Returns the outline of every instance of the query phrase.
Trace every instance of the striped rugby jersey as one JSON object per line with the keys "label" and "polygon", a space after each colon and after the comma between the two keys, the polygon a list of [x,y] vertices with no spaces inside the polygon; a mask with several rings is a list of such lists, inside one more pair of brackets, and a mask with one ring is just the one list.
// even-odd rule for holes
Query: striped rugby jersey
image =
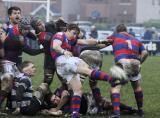
{"label": "striped rugby jersey", "polygon": [[[23,73],[22,73],[18,75],[15,80],[11,93],[12,109],[16,108],[17,107],[25,107],[30,105],[32,97],[33,97],[32,95],[33,91],[32,86],[31,79]],[[18,101],[17,96],[17,90],[19,87],[19,86],[23,87],[24,91],[23,93],[19,93],[21,94],[21,97]]]}
{"label": "striped rugby jersey", "polygon": [[142,43],[137,39],[129,34],[125,32],[121,32],[123,33],[116,33],[109,37],[107,38],[113,40],[112,47],[113,47],[113,51],[115,58],[115,62],[119,61],[121,59],[138,59],[139,61],[139,56],[144,49],[145,51],[145,49]]}
{"label": "striped rugby jersey", "polygon": [[56,45],[57,44],[53,44],[54,39],[62,41],[62,43],[61,47],[65,50],[71,51],[72,53],[72,47],[76,45],[77,41],[78,40],[68,40],[68,39],[64,32],[59,32],[53,36],[51,43],[51,48],[50,46],[51,50],[50,48],[51,54],[53,59],[56,59],[58,56],[63,55],[57,52],[52,48],[54,46],[52,45]]}

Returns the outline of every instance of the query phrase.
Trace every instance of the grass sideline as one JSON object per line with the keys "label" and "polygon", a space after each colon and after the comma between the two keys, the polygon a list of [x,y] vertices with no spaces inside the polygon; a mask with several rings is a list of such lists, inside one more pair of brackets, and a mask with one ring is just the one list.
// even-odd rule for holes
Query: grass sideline
{"label": "grass sideline", "polygon": [[[159,74],[160,68],[160,57],[156,56],[150,56],[144,64],[142,64],[142,69],[141,71],[142,75],[142,79],[141,84],[143,88],[144,92],[144,104],[145,118],[159,118],[160,116],[160,72]],[[37,68],[37,72],[36,76],[32,79],[33,83],[33,87],[35,88],[42,82],[43,76],[43,55],[33,56],[29,56],[26,54],[23,55],[23,60],[32,60],[35,64]],[[129,83],[122,88],[121,95],[121,100],[122,102],[132,106],[136,107],[136,104],[131,86]],[[111,55],[104,55],[103,61],[103,65],[102,70],[108,73],[109,71],[109,69],[113,63],[113,56]],[[98,84],[101,90],[103,96],[109,97],[109,85],[108,83],[100,80]],[[59,81],[56,76],[55,76],[51,86],[53,90],[60,85]],[[85,79],[84,86],[84,91],[89,91],[90,89],[88,85],[88,81],[86,80]],[[132,118],[132,116],[122,116],[122,118],[126,118],[128,117]],[[88,116],[86,116],[82,118],[91,118]],[[99,116],[99,118],[101,117],[103,116]],[[98,116],[94,117],[97,118]]]}

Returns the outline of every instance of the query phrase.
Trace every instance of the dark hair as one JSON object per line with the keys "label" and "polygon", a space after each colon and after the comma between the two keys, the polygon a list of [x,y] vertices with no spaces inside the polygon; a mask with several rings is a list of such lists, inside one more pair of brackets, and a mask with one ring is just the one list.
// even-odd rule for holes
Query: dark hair
{"label": "dark hair", "polygon": [[123,32],[127,32],[127,29],[125,25],[123,24],[119,24],[116,28],[116,32],[118,33]]}
{"label": "dark hair", "polygon": [[21,72],[22,72],[23,68],[27,67],[28,66],[30,65],[28,64],[33,64],[33,62],[31,61],[24,61],[18,66],[20,67],[18,67]]}
{"label": "dark hair", "polygon": [[25,18],[21,18],[21,19],[18,26],[20,32],[25,29],[30,29],[31,27],[30,22],[30,18],[28,17],[23,17]]}
{"label": "dark hair", "polygon": [[13,10],[18,11],[18,9],[21,13],[21,9],[20,8],[16,6],[13,6],[9,8],[8,11],[8,15],[11,15]]}
{"label": "dark hair", "polygon": [[32,23],[30,23],[34,30],[35,29],[36,30],[37,29],[37,25],[38,21],[39,21],[41,20],[37,17],[31,17],[31,21],[30,22]]}
{"label": "dark hair", "polygon": [[65,20],[60,19],[55,22],[56,26],[56,28],[57,32],[66,31],[67,23],[68,22],[63,21]]}
{"label": "dark hair", "polygon": [[76,30],[79,34],[80,30],[77,24],[68,24],[67,26],[67,30]]}
{"label": "dark hair", "polygon": [[[44,23],[40,18],[36,17],[31,17],[31,19],[30,24],[33,29],[34,29],[36,34],[38,34],[40,32],[37,26],[38,24],[38,22],[43,22]],[[48,24],[47,27],[49,26]],[[51,31],[46,31],[49,32]],[[46,25],[45,24],[45,26],[46,26]],[[48,30],[48,29],[47,28],[47,30]]]}

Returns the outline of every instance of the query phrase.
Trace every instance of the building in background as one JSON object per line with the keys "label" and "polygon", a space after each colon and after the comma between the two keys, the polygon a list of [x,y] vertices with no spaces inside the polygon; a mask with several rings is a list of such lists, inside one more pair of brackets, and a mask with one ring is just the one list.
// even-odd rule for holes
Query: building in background
{"label": "building in background", "polygon": [[136,22],[138,23],[142,23],[146,21],[153,20],[160,20],[160,0],[137,0],[136,9]]}
{"label": "building in background", "polygon": [[[74,0],[74,2],[71,1],[73,0],[62,0],[62,14],[66,14],[64,15],[63,15],[66,20],[91,20],[106,19],[114,23],[124,22],[125,23],[142,23],[151,19],[156,19],[154,20],[160,19],[160,0]],[[65,10],[63,6],[67,7],[66,8]]]}
{"label": "building in background", "polygon": [[[55,18],[57,14],[58,15],[62,15],[66,21],[71,22],[71,21],[80,20],[107,20],[113,23],[141,23],[145,22],[152,19],[155,20],[160,19],[160,0],[51,0],[51,8],[50,15],[52,16],[51,19]],[[6,20],[6,11],[8,6],[12,6],[15,5],[19,6],[22,10],[22,15],[26,16],[35,13],[45,17],[46,8],[46,4],[34,3],[20,3],[10,2],[10,4],[7,3],[0,0],[0,20]]]}

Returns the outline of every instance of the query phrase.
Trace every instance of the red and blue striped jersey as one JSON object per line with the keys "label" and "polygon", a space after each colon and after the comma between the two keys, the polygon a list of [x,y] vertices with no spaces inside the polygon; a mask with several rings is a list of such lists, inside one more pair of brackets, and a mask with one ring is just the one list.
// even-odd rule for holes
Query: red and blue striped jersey
{"label": "red and blue striped jersey", "polygon": [[20,33],[18,27],[18,25],[14,25],[14,26],[8,28],[7,31],[8,29],[7,35],[7,39],[5,40],[10,40],[10,39],[14,41],[19,41],[19,37]]}
{"label": "red and blue striped jersey", "polygon": [[63,55],[57,52],[53,49],[53,45],[55,45],[57,44],[53,44],[55,43],[52,41],[56,40],[54,39],[62,41],[61,49],[62,47],[65,51],[66,50],[73,52],[72,51],[73,46],[75,46],[77,42],[77,40],[68,40],[68,39],[64,32],[59,32],[52,37],[51,46],[51,50],[50,48],[52,57],[54,59],[56,59],[58,56]]}
{"label": "red and blue striped jersey", "polygon": [[11,27],[8,28],[7,37],[5,40],[4,45],[5,57],[4,57],[5,59],[13,62],[18,63],[18,57],[22,55],[22,51],[24,44],[24,40],[22,40],[18,37],[21,35],[18,28],[18,25],[13,25],[15,26]]}
{"label": "red and blue striped jersey", "polygon": [[138,59],[139,61],[139,56],[144,49],[145,51],[145,49],[142,43],[137,39],[129,34],[125,32],[121,33],[116,33],[109,37],[107,38],[113,40],[112,47],[113,47],[113,51],[115,59],[115,62],[119,61],[121,59]]}

